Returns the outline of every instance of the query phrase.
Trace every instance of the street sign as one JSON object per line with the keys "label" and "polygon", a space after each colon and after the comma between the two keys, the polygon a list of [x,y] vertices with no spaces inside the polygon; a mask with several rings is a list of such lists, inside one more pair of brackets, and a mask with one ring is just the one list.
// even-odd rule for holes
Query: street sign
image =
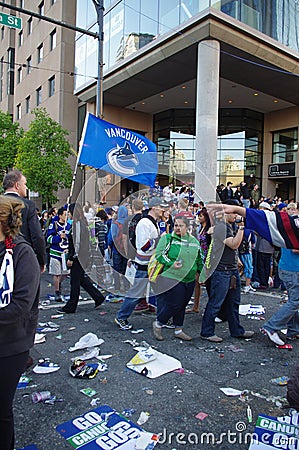
{"label": "street sign", "polygon": [[4,25],[8,26],[12,28],[18,29],[22,29],[22,19],[18,17],[3,13],[0,13],[0,25]]}

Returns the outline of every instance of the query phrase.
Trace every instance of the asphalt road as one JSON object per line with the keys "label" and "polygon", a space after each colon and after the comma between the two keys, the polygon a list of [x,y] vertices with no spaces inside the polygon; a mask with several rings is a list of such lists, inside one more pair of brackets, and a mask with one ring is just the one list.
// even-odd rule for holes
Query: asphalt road
{"label": "asphalt road", "polygon": [[[157,342],[152,335],[153,315],[148,313],[134,313],[130,321],[136,329],[144,328],[143,332],[139,334],[119,330],[113,321],[120,304],[105,303],[96,311],[91,300],[81,300],[76,314],[71,314],[59,319],[51,319],[59,305],[54,302],[40,310],[40,322],[52,321],[60,326],[59,331],[46,333],[46,342],[35,345],[31,353],[35,363],[41,358],[47,357],[61,366],[60,370],[50,374],[34,374],[31,367],[26,374],[33,379],[27,388],[16,391],[15,403],[16,449],[33,443],[41,450],[61,450],[72,448],[55,429],[56,426],[83,414],[94,408],[90,404],[91,399],[79,391],[84,388],[93,388],[97,393],[91,398],[99,398],[98,405],[108,405],[120,413],[126,409],[136,409],[131,419],[135,424],[142,410],[150,413],[149,419],[143,426],[144,430],[162,434],[161,443],[155,448],[172,449],[226,449],[244,450],[249,448],[249,434],[253,432],[255,422],[259,414],[278,416],[288,413],[288,409],[280,409],[272,397],[286,397],[286,387],[271,383],[271,379],[281,376],[289,376],[297,362],[299,343],[294,343],[293,351],[279,350],[258,331],[263,321],[241,317],[244,328],[256,331],[254,338],[244,342],[230,337],[226,323],[216,324],[217,334],[225,338],[222,344],[216,346],[199,338],[202,314],[187,314],[185,321],[185,331],[193,337],[193,342],[184,342],[174,338],[172,330],[163,330],[165,341]],[[133,346],[123,341],[133,339],[149,343],[161,352],[177,358],[185,369],[184,373],[167,373],[156,379],[149,379],[126,368],[126,364],[136,353]],[[89,331],[105,341],[100,347],[102,355],[113,355],[107,362],[108,369],[90,380],[75,379],[68,373],[72,357],[83,352],[71,353],[67,350]],[[242,295],[242,303],[262,304],[266,309],[266,319],[280,306],[281,291]],[[50,405],[32,402],[31,393],[35,391],[47,391],[64,400]],[[44,273],[41,285],[41,301],[45,300],[48,293],[52,293],[52,277]],[[219,390],[224,386],[248,392],[241,401],[239,397],[229,397]],[[249,423],[247,415],[248,404],[252,411],[253,421]],[[208,414],[202,421],[194,416],[201,412]],[[202,310],[206,302],[205,292],[202,297]],[[68,293],[68,280],[64,287],[64,293]],[[261,394],[267,400],[250,392]]]}

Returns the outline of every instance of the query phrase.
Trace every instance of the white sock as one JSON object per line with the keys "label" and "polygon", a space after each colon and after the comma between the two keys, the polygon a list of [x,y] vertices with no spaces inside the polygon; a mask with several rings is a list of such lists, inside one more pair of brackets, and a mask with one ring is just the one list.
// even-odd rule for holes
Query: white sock
{"label": "white sock", "polygon": [[174,333],[176,334],[179,334],[183,332],[183,330],[181,329],[177,330],[176,329]]}

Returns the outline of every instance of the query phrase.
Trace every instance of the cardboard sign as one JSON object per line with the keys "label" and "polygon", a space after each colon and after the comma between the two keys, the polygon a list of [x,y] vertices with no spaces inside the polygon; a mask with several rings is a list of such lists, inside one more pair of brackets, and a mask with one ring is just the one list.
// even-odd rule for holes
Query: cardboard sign
{"label": "cardboard sign", "polygon": [[299,418],[298,414],[294,414],[291,416],[277,417],[271,417],[263,415],[259,415],[257,421],[252,442],[248,450],[271,450],[275,449],[294,450],[299,449]]}
{"label": "cardboard sign", "polygon": [[148,435],[147,444],[141,448],[145,450],[150,450],[154,448],[157,442],[158,436],[150,433],[144,433],[142,428],[132,422],[107,405],[103,405],[87,412],[82,415],[62,424],[58,425],[56,429],[66,440],[73,448],[83,450],[108,450],[112,449],[123,450],[130,450],[138,448],[138,440],[143,439],[144,434]]}

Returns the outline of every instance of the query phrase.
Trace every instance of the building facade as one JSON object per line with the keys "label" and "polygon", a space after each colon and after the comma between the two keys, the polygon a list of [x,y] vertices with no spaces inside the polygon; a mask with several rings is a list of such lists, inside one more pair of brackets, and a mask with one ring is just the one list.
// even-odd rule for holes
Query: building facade
{"label": "building facade", "polygon": [[[23,128],[27,129],[33,117],[31,111],[37,107],[44,107],[52,118],[69,132],[68,140],[75,149],[77,148],[77,99],[74,95],[74,79],[73,75],[75,54],[74,49],[75,31],[45,21],[30,15],[0,7],[1,12],[22,18],[22,29],[18,30],[0,24],[0,109],[11,114],[14,121],[18,121]],[[46,0],[33,2],[29,0],[10,0],[6,3],[40,15],[50,17],[60,22],[75,25],[76,9],[76,2],[59,0]],[[60,200],[65,202],[69,191],[59,193]],[[74,164],[75,155],[70,163]]]}
{"label": "building facade", "polygon": [[[105,5],[104,30],[104,119],[143,133],[157,144],[159,163],[159,179],[162,185],[172,180],[176,183],[195,183],[197,193],[206,201],[216,185],[231,180],[236,187],[242,180],[259,183],[265,196],[278,195],[284,198],[298,197],[299,190],[297,157],[298,152],[299,100],[299,2],[295,0],[192,0],[154,0],[147,2],[141,0],[107,1]],[[75,90],[83,117],[86,110],[95,113],[97,54],[97,44],[88,37],[76,34],[76,71],[80,76],[76,77]],[[77,26],[96,31],[94,5],[87,7],[85,0],[77,0]],[[122,182],[121,191],[127,194],[131,189]]]}
{"label": "building facade", "polygon": [[[236,187],[243,179],[260,184],[265,196],[277,194],[284,198],[299,197],[298,154],[299,99],[298,79],[299,71],[299,2],[295,0],[138,0],[104,0],[104,80],[103,85],[104,119],[146,135],[157,144],[159,164],[159,181],[163,186],[170,180],[177,184],[188,183],[195,184],[197,193],[206,201],[216,185],[231,180]],[[98,56],[98,43],[96,39],[23,13],[10,12],[23,20],[22,30],[16,30],[0,24],[0,109],[9,113],[26,129],[32,119],[31,110],[38,106],[45,107],[49,114],[70,132],[69,140],[77,151],[86,111],[96,113]],[[62,23],[75,24],[82,29],[98,32],[93,0],[46,0],[34,2],[27,0],[6,0],[10,4],[57,20]],[[87,198],[93,202],[113,186],[112,201],[139,188],[137,184],[98,172],[88,191]],[[0,7],[0,11],[10,13],[7,8]],[[66,192],[60,195],[61,199],[68,197]]]}

